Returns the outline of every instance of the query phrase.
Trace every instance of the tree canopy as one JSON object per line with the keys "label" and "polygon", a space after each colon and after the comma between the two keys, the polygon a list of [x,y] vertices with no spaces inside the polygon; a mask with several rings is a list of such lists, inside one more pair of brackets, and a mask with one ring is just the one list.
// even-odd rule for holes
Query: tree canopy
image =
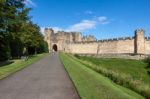
{"label": "tree canopy", "polygon": [[44,52],[48,51],[47,50],[47,44],[44,40],[43,36],[40,31],[40,27],[36,24],[35,24],[31,21],[31,17],[29,15],[29,11],[33,9],[29,8],[27,8],[24,3],[24,0],[1,0],[0,3],[0,61],[2,61],[6,60],[10,58],[20,58],[23,52],[23,49],[26,48],[29,54],[34,54]]}

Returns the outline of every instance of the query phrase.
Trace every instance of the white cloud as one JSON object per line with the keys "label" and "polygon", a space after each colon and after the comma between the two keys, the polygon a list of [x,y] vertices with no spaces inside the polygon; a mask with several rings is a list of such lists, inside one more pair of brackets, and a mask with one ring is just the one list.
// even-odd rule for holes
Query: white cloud
{"label": "white cloud", "polygon": [[[110,22],[106,16],[100,16],[93,19],[89,20],[82,20],[81,22],[71,25],[66,28],[56,27],[58,26],[52,27],[48,27],[53,29],[55,33],[58,31],[69,31],[67,32],[75,31],[80,32],[85,30],[92,29],[96,28],[97,25],[105,25],[110,23]],[[44,28],[46,27],[42,27],[41,30],[43,32],[44,32]]]}
{"label": "white cloud", "polygon": [[36,6],[36,4],[31,0],[24,0],[24,3],[27,5],[32,6]]}
{"label": "white cloud", "polygon": [[45,27],[40,27],[40,30],[43,35],[44,33],[44,31]]}
{"label": "white cloud", "polygon": [[110,23],[107,17],[103,16],[99,16],[101,17],[98,17],[98,20],[100,24],[109,24]]}
{"label": "white cloud", "polygon": [[85,14],[89,14],[89,15],[93,14],[93,12],[89,10],[85,11]]}
{"label": "white cloud", "polygon": [[79,23],[77,23],[68,27],[66,30],[67,31],[81,31],[94,28],[96,24],[96,22],[92,20],[83,20]]}
{"label": "white cloud", "polygon": [[63,29],[59,27],[49,27],[53,29],[55,33],[59,31],[63,31]]}

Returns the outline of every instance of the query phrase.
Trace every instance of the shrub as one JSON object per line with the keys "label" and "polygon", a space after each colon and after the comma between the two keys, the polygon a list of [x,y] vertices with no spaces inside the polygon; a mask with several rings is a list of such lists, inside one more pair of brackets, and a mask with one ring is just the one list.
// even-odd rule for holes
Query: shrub
{"label": "shrub", "polygon": [[0,61],[5,61],[9,59],[10,57],[10,47],[9,49],[8,45],[6,45],[6,44],[1,42],[1,39],[0,41]]}
{"label": "shrub", "polygon": [[75,57],[79,59],[80,59],[80,56],[78,54],[74,54]]}
{"label": "shrub", "polygon": [[147,63],[146,69],[147,67],[147,70],[148,68],[147,73],[150,77],[150,55],[148,58],[143,61]]}
{"label": "shrub", "polygon": [[150,69],[150,56],[143,61],[147,63],[147,67],[145,67]]}

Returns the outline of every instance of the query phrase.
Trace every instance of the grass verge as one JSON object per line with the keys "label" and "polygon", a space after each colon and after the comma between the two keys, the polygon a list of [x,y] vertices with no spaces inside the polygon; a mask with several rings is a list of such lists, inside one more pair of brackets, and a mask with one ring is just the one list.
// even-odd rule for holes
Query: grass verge
{"label": "grass verge", "polygon": [[148,65],[143,61],[134,60],[124,59],[115,59],[99,58],[83,56],[76,56],[81,63],[89,67],[99,73],[104,75],[105,76],[109,78],[116,83],[123,86],[128,88],[140,94],[145,97],[145,98],[150,99],[150,76],[148,75],[146,67]]}
{"label": "grass verge", "polygon": [[106,77],[103,76],[82,64],[78,61],[77,61],[72,57],[63,53],[60,53],[60,57],[65,67],[76,87],[78,92],[82,99],[145,99],[142,96],[136,93],[135,92],[123,87],[116,84]]}
{"label": "grass verge", "polygon": [[[10,62],[4,62],[0,64],[0,79],[2,79],[12,74],[13,73],[14,73],[22,69],[35,62],[39,60],[45,56],[46,54],[45,52],[44,54],[40,54],[34,55],[30,57],[29,58],[27,61],[21,60],[13,60]],[[10,63],[12,64],[9,64]]]}

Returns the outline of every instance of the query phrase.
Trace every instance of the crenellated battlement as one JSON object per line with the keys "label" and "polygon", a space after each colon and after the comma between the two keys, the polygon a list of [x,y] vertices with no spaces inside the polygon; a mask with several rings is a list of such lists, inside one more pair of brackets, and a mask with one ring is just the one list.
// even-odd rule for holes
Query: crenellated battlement
{"label": "crenellated battlement", "polygon": [[146,31],[143,29],[137,29],[136,28],[135,33],[144,33]]}
{"label": "crenellated battlement", "polygon": [[116,38],[108,39],[98,40],[98,42],[107,42],[112,41],[110,42],[114,41],[127,40],[133,40],[135,38],[133,37],[119,37],[121,38]]}
{"label": "crenellated battlement", "polygon": [[[96,43],[103,42],[107,42],[120,41],[130,40],[134,40],[135,37],[121,37],[119,38],[115,38],[109,39],[105,39],[93,41],[88,41],[76,42],[72,42],[76,44],[81,44],[92,43]],[[147,39],[148,39],[148,38],[147,37]],[[149,39],[150,39],[150,38],[149,37]]]}
{"label": "crenellated battlement", "polygon": [[150,41],[150,37],[145,37],[145,40]]}
{"label": "crenellated battlement", "polygon": [[55,44],[55,48],[57,46],[58,51],[63,51],[71,53],[80,53],[97,54],[118,54],[122,53],[139,54],[150,54],[150,37],[145,37],[145,30],[143,29],[139,29],[135,30],[135,35],[132,37],[124,37],[105,39],[98,40],[93,36],[92,35],[86,36],[81,36],[83,35],[79,32],[70,32],[60,31],[56,33],[54,33],[53,29],[49,28],[47,28],[45,29],[46,41],[48,42],[49,48],[50,51],[55,50],[53,47]]}

